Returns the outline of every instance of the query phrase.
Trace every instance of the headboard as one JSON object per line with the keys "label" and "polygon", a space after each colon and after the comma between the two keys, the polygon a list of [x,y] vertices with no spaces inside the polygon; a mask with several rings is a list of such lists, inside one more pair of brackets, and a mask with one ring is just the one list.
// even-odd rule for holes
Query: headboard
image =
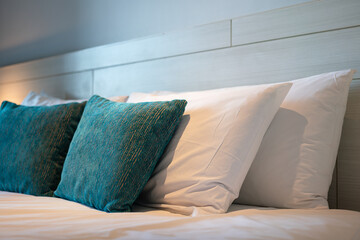
{"label": "headboard", "polygon": [[[0,101],[7,100],[20,103],[29,91],[43,91],[54,96],[64,98],[89,98],[93,93],[107,97],[119,95],[126,95],[134,91],[168,90],[173,91],[198,90],[233,86],[286,81],[327,72],[351,68],[360,70],[360,0],[320,0],[294,6],[228,20],[179,31],[87,49],[53,57],[17,64],[0,68]],[[349,96],[336,168],[329,194],[329,201],[332,208],[360,210],[360,71],[354,77]]]}

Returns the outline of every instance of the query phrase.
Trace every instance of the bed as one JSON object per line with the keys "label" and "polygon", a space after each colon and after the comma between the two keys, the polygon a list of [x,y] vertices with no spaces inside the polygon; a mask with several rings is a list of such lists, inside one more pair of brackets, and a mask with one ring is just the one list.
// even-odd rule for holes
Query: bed
{"label": "bed", "polygon": [[[356,223],[360,221],[358,212],[343,210],[311,210],[262,208],[250,206],[233,205],[228,213],[219,215],[210,215],[198,217],[192,217],[175,214],[164,211],[136,206],[133,213],[114,213],[110,214],[98,211],[76,203],[55,198],[42,198],[26,195],[1,192],[1,238],[6,239],[91,239],[195,239],[315,239],[359,239],[359,229]],[[8,202],[5,207],[3,200]]]}
{"label": "bed", "polygon": [[[344,69],[360,69],[360,2],[356,0],[320,0],[285,8],[209,24],[193,28],[87,49],[58,56],[17,64],[0,68],[0,101],[6,100],[20,104],[30,91],[45,92],[54,97],[65,99],[88,99],[95,94],[105,97],[126,96],[134,92],[170,91],[175,92],[200,91],[241,86],[279,83]],[[204,214],[193,208],[190,214],[180,214],[165,208],[152,207],[135,204],[131,212],[122,213],[106,213],[75,202],[53,197],[39,197],[0,190],[0,238],[9,239],[196,239],[360,239],[360,103],[360,72],[354,72],[348,95],[345,116],[343,120],[341,138],[327,200],[330,208],[277,207],[261,204],[248,205],[233,203],[226,213]]]}

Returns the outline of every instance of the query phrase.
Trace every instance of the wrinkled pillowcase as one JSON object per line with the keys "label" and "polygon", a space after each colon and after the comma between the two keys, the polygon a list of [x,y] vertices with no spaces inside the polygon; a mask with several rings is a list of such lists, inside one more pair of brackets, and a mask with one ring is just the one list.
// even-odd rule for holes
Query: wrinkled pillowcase
{"label": "wrinkled pillowcase", "polygon": [[188,92],[159,96],[142,93],[134,93],[130,95],[128,102],[166,101],[174,99],[185,99],[189,102],[178,130],[171,141],[140,197],[138,202],[143,205],[154,207],[158,207],[182,214],[222,213],[227,211],[229,206],[238,195],[243,181],[257,151],[265,132],[292,84],[281,84],[249,86],[194,92]]}
{"label": "wrinkled pillowcase", "polygon": [[336,72],[328,73],[292,81],[293,86],[281,106],[265,135],[255,159],[247,175],[240,192],[240,196],[234,203],[284,208],[328,208],[327,196],[331,181],[339,144],[349,89],[355,70],[345,70]]}
{"label": "wrinkled pillowcase", "polygon": [[[87,99],[80,99],[66,100],[58,98],[52,97],[42,92],[38,94],[32,91],[30,91],[28,95],[25,98],[22,103],[22,105],[29,106],[50,106],[54,105],[70,103],[77,102],[83,102],[89,100]],[[113,97],[110,97],[109,100],[117,102],[126,102],[128,96],[117,96]]]}

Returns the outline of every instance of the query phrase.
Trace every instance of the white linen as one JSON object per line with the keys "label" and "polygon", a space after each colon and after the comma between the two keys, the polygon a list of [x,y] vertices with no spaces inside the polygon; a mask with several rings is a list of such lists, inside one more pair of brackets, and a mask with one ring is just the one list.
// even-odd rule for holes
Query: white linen
{"label": "white linen", "polygon": [[205,213],[221,213],[225,212],[239,193],[242,183],[255,156],[262,139],[269,125],[289,90],[292,84],[288,83],[266,85],[247,86],[192,92],[186,92],[160,96],[143,93],[132,93],[127,102],[167,101],[175,99],[184,99],[188,101],[182,121],[155,169],[152,176],[146,185],[139,199],[142,204],[153,207],[154,206],[185,214],[194,214],[193,207],[197,207],[198,211]]}
{"label": "white linen", "polygon": [[[76,99],[68,100],[57,98],[50,96],[43,92],[39,94],[32,91],[30,91],[26,97],[24,99],[21,104],[27,106],[48,106],[60,104],[64,104],[76,102],[83,102],[89,100],[87,99]],[[112,101],[119,102],[126,102],[128,96],[115,96],[113,97],[107,98]]]}
{"label": "white linen", "polygon": [[26,97],[24,99],[21,104],[21,105],[28,106],[48,106],[60,104],[65,104],[75,102],[81,102],[86,101],[86,99],[66,100],[53,97],[50,96],[42,92],[39,94],[35,92],[31,91],[30,91]]}
{"label": "white linen", "polygon": [[77,203],[57,198],[43,197],[38,197],[27,195],[0,191],[0,239],[259,239],[276,240],[285,239],[302,240],[313,239],[336,240],[360,240],[360,213],[346,210],[302,210],[298,209],[286,210],[263,208],[254,209],[238,205],[232,205],[229,213],[192,217],[175,214],[160,210],[146,209],[140,207],[136,209],[144,212],[120,213],[109,213],[98,211]]}
{"label": "white linen", "polygon": [[338,149],[347,100],[348,93],[354,70],[346,70],[328,73],[292,81],[293,85],[266,133],[241,189],[239,197],[235,202],[240,204],[244,204],[288,208],[328,208],[327,196],[332,177]]}

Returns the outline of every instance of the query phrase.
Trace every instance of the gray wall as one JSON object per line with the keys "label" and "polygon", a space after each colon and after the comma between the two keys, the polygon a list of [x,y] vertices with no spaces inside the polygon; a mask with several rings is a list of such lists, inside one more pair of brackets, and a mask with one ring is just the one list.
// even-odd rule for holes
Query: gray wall
{"label": "gray wall", "polygon": [[0,66],[41,58],[100,45],[131,39],[144,36],[213,22],[305,2],[310,0],[0,0]]}

